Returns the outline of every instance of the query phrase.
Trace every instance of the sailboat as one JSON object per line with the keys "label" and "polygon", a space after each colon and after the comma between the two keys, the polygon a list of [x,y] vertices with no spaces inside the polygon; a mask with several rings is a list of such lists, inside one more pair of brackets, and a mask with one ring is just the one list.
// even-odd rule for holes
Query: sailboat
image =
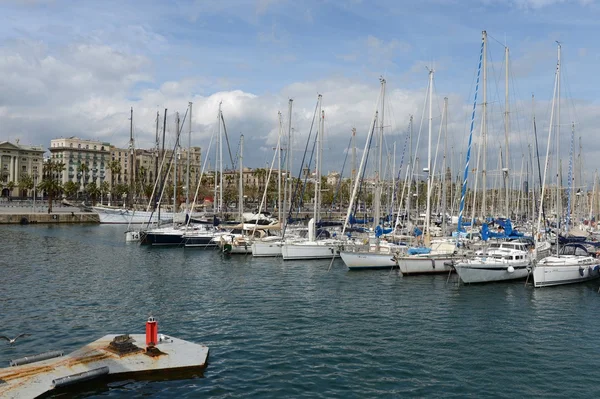
{"label": "sailboat", "polygon": [[[590,255],[582,244],[574,243],[561,246],[556,243],[557,254],[543,258],[534,266],[533,273],[534,287],[554,286],[581,282],[595,279],[600,277],[600,260]],[[560,84],[561,62],[561,44],[557,42],[557,63],[555,77],[554,93],[549,127],[548,140],[540,209],[538,217],[538,232],[540,230],[545,187],[545,182],[548,166],[550,147],[552,136],[554,112],[556,108],[556,145],[557,167],[559,158],[558,144],[560,140]],[[556,203],[557,209],[557,229],[561,227],[560,222],[562,213],[561,206],[561,190],[557,179],[557,199]],[[567,224],[566,229],[568,233],[570,215],[567,213]],[[568,185],[572,185],[571,179]],[[561,176],[559,171],[557,177]],[[559,234],[557,230],[557,239]]]}
{"label": "sailboat", "polygon": [[320,218],[321,178],[322,152],[323,154],[322,144],[324,129],[324,122],[325,114],[322,108],[322,96],[318,95],[318,111],[319,121],[317,135],[316,164],[315,177],[314,207],[313,216],[308,223],[308,239],[298,239],[287,241],[282,245],[281,251],[284,260],[328,259],[339,257],[339,249],[342,244],[342,240],[328,238],[324,239],[318,239],[316,232],[316,223]]}
{"label": "sailboat", "polygon": [[[92,208],[99,216],[100,224],[145,224],[149,222],[154,223],[158,221],[158,214],[152,212],[136,210],[131,206],[133,201],[135,160],[135,154],[133,132],[133,107],[130,110],[130,138],[128,147],[129,157],[129,171],[128,176],[129,188],[128,199],[127,203],[128,207],[121,208],[108,206],[93,206]],[[164,212],[161,216],[160,221],[169,221],[173,219],[173,213],[169,212]],[[158,127],[158,118],[157,125]]]}

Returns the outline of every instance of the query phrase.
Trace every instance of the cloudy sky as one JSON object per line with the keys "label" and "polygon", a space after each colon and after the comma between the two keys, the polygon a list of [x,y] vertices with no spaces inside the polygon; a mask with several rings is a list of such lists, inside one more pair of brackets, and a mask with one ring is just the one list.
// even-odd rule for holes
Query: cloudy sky
{"label": "cloudy sky", "polygon": [[[534,92],[541,151],[545,151],[556,64],[556,40],[561,41],[563,63],[561,125],[561,154],[568,159],[569,125],[574,122],[577,136],[582,136],[587,168],[600,167],[600,147],[596,139],[600,108],[596,98],[600,49],[597,39],[600,6],[595,0],[364,0],[272,0],[120,1],[0,0],[3,22],[0,26],[0,138],[48,147],[51,138],[74,136],[102,140],[121,147],[128,143],[129,107],[133,107],[137,147],[152,147],[156,112],[168,107],[169,135],[174,135],[174,112],[185,113],[188,101],[193,101],[193,144],[206,148],[214,129],[220,101],[234,151],[241,132],[246,136],[246,165],[259,168],[271,161],[278,128],[278,110],[286,120],[288,99],[293,98],[294,149],[300,155],[306,142],[318,94],[322,94],[326,120],[324,172],[341,169],[352,127],[357,127],[357,145],[363,147],[378,98],[380,75],[387,79],[385,128],[387,145],[396,142],[400,161],[410,114],[415,116],[415,136],[419,129],[427,85],[427,67],[435,69],[434,98],[434,145],[436,140],[444,96],[449,98],[449,148],[453,148],[455,162],[464,157],[482,30],[489,33],[488,61],[489,147],[499,148],[504,139],[504,44],[510,48],[510,150],[512,169],[520,169],[522,155],[532,141],[532,96]],[[425,157],[426,123],[419,146],[421,157]],[[490,170],[497,166],[496,155],[488,157]]]}

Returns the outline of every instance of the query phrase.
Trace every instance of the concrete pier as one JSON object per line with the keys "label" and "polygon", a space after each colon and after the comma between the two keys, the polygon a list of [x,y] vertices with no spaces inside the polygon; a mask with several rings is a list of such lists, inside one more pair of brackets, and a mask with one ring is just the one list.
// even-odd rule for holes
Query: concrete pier
{"label": "concrete pier", "polygon": [[[26,358],[20,359],[21,362],[12,362],[20,365],[0,369],[0,398],[34,398],[55,389],[93,379],[114,380],[124,378],[133,378],[157,374],[162,380],[170,372],[175,372],[174,377],[178,377],[181,373],[204,369],[207,364],[209,351],[208,347],[160,334],[158,342],[150,351],[145,346],[146,334],[133,334],[124,336],[107,335],[65,356],[60,356],[61,352],[52,353],[56,357],[27,364],[21,364]],[[46,357],[42,355],[29,357],[33,360]]]}
{"label": "concrete pier", "polygon": [[48,207],[39,205],[34,208],[33,206],[23,206],[22,204],[12,205],[9,203],[3,203],[0,207],[0,224],[44,224],[67,223],[100,223],[99,216],[96,212],[82,212],[79,208],[75,207],[62,206],[57,203],[53,208],[52,213],[48,213]]}

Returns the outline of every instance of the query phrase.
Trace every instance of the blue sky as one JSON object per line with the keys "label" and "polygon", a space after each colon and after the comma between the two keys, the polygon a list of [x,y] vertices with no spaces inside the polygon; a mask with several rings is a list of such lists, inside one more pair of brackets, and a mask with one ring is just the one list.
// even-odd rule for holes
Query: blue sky
{"label": "blue sky", "polygon": [[[564,120],[574,119],[583,138],[594,136],[600,110],[596,97],[596,72],[600,54],[597,36],[600,5],[594,0],[508,0],[336,1],[246,0],[149,2],[145,1],[118,1],[0,0],[4,22],[0,28],[0,74],[0,114],[3,138],[48,146],[51,138],[70,135],[107,140],[117,145],[126,145],[128,108],[134,106],[137,139],[141,146],[152,145],[154,118],[157,109],[184,112],[188,101],[194,101],[194,143],[206,148],[216,117],[218,102],[223,101],[224,113],[234,140],[243,132],[246,137],[249,167],[263,166],[269,159],[277,128],[277,111],[287,112],[287,98],[294,98],[294,128],[299,132],[295,146],[303,147],[318,92],[322,94],[327,116],[328,148],[327,170],[339,170],[351,126],[356,126],[364,142],[379,90],[379,76],[386,76],[389,96],[390,142],[401,138],[411,113],[420,118],[427,81],[426,65],[435,68],[436,121],[439,121],[442,97],[450,97],[450,125],[453,143],[464,151],[467,116],[470,110],[482,29],[489,31],[490,82],[489,93],[492,111],[500,114],[503,109],[503,43],[511,50],[511,106],[515,139],[514,159],[520,160],[520,152],[531,139],[526,127],[531,117],[530,95],[535,92],[540,125],[547,119],[553,86],[557,39],[563,43],[564,93],[568,94],[564,108]],[[590,139],[588,157],[591,165],[600,146]],[[495,123],[498,138],[503,137],[502,127]]]}

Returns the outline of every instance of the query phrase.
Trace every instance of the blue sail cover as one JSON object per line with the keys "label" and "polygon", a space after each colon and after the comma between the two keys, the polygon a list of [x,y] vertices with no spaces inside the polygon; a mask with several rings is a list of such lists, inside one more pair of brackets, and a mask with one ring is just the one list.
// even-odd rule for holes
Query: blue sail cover
{"label": "blue sail cover", "polygon": [[483,223],[482,225],[481,234],[482,240],[486,241],[490,238],[505,239],[512,239],[521,238],[525,237],[523,233],[518,232],[518,231],[513,229],[510,219],[499,218],[492,221],[502,229],[497,232],[490,231],[488,223]]}
{"label": "blue sail cover", "polygon": [[385,234],[387,234],[391,233],[393,229],[389,228],[382,228],[379,224],[375,229],[375,237],[378,238]]}
{"label": "blue sail cover", "polygon": [[431,252],[431,248],[423,247],[412,247],[407,250],[407,254],[410,255],[428,254]]}

